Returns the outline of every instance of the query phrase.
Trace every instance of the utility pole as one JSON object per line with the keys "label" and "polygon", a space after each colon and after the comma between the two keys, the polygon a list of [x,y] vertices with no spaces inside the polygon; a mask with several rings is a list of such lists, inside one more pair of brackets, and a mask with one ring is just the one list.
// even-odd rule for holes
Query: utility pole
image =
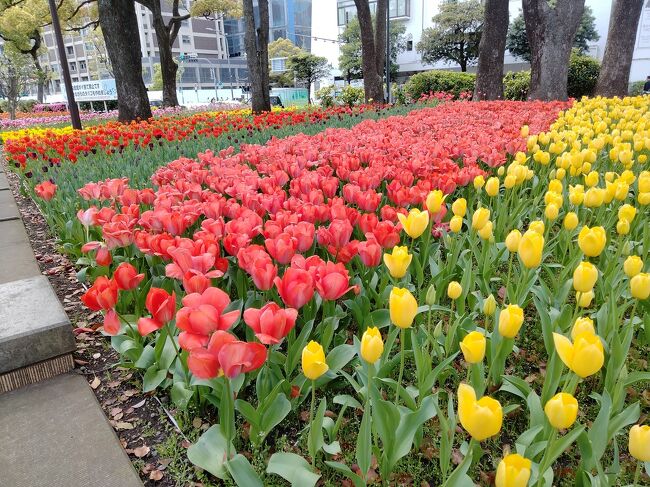
{"label": "utility pole", "polygon": [[71,119],[73,129],[82,129],[80,116],[78,106],[75,101],[66,53],[59,19],[55,0],[49,0],[49,6],[51,14],[53,27],[58,50],[61,67],[61,73],[63,77]]}
{"label": "utility pole", "polygon": [[388,0],[388,4],[386,10],[386,69],[386,82],[387,94],[386,99],[387,103],[391,103],[391,95],[390,82],[391,84],[390,75],[390,0]]}

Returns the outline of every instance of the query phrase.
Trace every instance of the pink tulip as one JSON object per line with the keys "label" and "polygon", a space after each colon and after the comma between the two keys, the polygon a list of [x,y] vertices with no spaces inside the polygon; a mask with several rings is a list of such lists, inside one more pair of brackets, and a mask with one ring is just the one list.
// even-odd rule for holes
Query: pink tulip
{"label": "pink tulip", "polygon": [[245,322],[255,333],[258,339],[264,344],[268,345],[280,343],[295,325],[295,323],[298,313],[297,309],[289,308],[283,309],[273,302],[269,302],[260,309],[253,308],[245,309],[243,317]]}

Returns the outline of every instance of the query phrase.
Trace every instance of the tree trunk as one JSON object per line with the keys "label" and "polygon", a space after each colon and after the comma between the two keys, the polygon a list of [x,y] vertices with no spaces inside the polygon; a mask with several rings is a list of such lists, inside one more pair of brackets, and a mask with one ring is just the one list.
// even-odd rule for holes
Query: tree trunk
{"label": "tree trunk", "polygon": [[478,100],[495,100],[503,97],[503,73],[505,48],[509,19],[509,0],[486,0],[483,29],[479,46],[479,55],[476,81],[473,99]]}
{"label": "tree trunk", "polygon": [[383,47],[375,45],[376,40],[368,0],[354,0],[357,10],[357,17],[359,22],[360,30],[362,53],[362,64],[365,100],[367,102],[383,103],[384,97],[382,77],[377,70],[377,50]]}
{"label": "tree trunk", "polygon": [[607,41],[602,64],[596,88],[595,94],[608,97],[617,96],[627,96],[630,71],[639,20],[641,15],[644,0],[615,0],[611,13]]}
{"label": "tree trunk", "polygon": [[151,110],[142,76],[141,49],[135,7],[133,0],[98,0],[99,19],[107,50],[115,77],[118,101],[118,121],[127,122],[138,119],[147,119],[151,117]]}
{"label": "tree trunk", "polygon": [[270,97],[268,54],[269,21],[268,0],[258,0],[260,25],[256,28],[253,7],[253,0],[243,0],[243,12],[245,24],[245,35],[244,39],[251,86],[251,99],[253,113],[259,113],[271,110]]}
{"label": "tree trunk", "polygon": [[550,6],[547,0],[523,0],[522,4],[527,35],[531,49],[531,81],[529,95],[530,99],[551,100],[566,100],[569,62],[574,38],[583,13],[585,0],[555,0],[554,6]]}
{"label": "tree trunk", "polygon": [[163,106],[168,107],[178,106],[177,89],[177,81],[176,79],[178,67],[173,57],[172,47],[173,41],[170,35],[170,29],[165,23],[162,13],[160,0],[154,0],[144,4],[152,11],[153,17],[153,25],[156,35],[160,59],[160,63],[163,87]]}

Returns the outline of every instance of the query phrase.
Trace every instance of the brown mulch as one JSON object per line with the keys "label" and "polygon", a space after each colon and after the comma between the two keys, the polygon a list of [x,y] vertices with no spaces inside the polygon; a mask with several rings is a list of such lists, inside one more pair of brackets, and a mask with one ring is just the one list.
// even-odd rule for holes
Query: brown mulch
{"label": "brown mulch", "polygon": [[[85,377],[125,450],[146,486],[169,487],[177,485],[177,481],[165,471],[173,459],[160,457],[155,446],[167,441],[169,433],[176,427],[169,418],[165,405],[167,398],[158,399],[151,394],[142,394],[140,377],[137,372],[119,366],[120,357],[110,345],[110,339],[101,333],[103,317],[100,312],[94,312],[84,307],[79,298],[86,290],[77,279],[74,265],[67,257],[58,252],[56,238],[52,236],[43,215],[31,199],[20,194],[20,178],[5,166],[7,178],[18,207],[41,272],[48,278],[67,314],[73,327],[77,345],[74,355],[75,367],[74,372]],[[180,443],[185,449],[190,444],[186,440]]]}

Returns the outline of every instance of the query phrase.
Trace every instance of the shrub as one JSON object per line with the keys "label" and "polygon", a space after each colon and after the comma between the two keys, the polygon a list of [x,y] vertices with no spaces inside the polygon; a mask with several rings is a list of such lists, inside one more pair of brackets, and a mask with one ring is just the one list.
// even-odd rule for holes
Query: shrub
{"label": "shrub", "polygon": [[643,88],[645,84],[645,81],[636,81],[632,83],[631,82],[628,93],[631,96],[637,96],[642,94],[643,92]]}
{"label": "shrub", "polygon": [[527,99],[530,85],[530,71],[522,71],[518,72],[510,72],[506,73],[503,80],[504,92],[504,98],[508,100],[515,100],[522,101]]}
{"label": "shrub", "polygon": [[332,85],[323,87],[316,92],[316,96],[320,101],[322,107],[327,108],[334,106],[334,93],[335,87]]}
{"label": "shrub", "polygon": [[464,92],[473,92],[475,81],[475,75],[470,73],[443,71],[429,71],[416,74],[411,77],[405,85],[405,89],[407,93],[412,100],[417,100],[424,94],[436,92],[444,92],[451,93],[456,99]]}
{"label": "shrub", "polygon": [[596,86],[600,70],[600,63],[595,59],[589,56],[581,55],[574,50],[571,55],[569,67],[568,82],[567,86],[568,96],[579,99],[585,96],[591,96]]}
{"label": "shrub", "polygon": [[339,96],[341,103],[351,107],[358,104],[362,103],[364,99],[364,89],[360,87],[356,87],[349,85],[343,87]]}
{"label": "shrub", "polygon": [[28,100],[19,100],[18,103],[17,107],[18,111],[23,112],[32,112],[33,108],[37,104],[36,100],[26,99]]}

